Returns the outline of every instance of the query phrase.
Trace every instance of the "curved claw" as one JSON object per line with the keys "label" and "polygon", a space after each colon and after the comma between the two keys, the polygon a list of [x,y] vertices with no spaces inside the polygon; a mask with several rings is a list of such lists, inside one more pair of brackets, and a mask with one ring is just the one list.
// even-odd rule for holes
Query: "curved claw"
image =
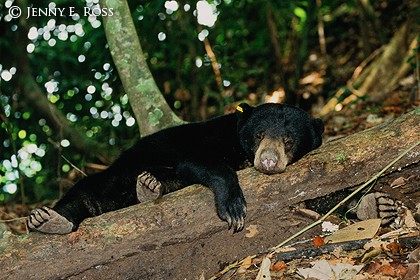
{"label": "curved claw", "polygon": [[229,216],[228,216],[225,218],[227,223],[228,223],[228,230],[230,230],[231,229],[233,224],[232,221],[231,217]]}
{"label": "curved claw", "polygon": [[219,205],[218,210],[219,217],[224,220],[228,223],[228,230],[233,229],[233,233],[235,233],[243,230],[245,222],[246,210],[246,204],[245,200],[241,193],[241,195],[234,199],[227,200],[223,205]]}
{"label": "curved claw", "polygon": [[392,197],[387,194],[379,192],[371,193],[364,196],[361,200],[356,210],[357,217],[361,220],[365,220],[371,218],[382,218],[381,224],[384,225],[388,224],[394,221],[398,216],[398,203]]}
{"label": "curved claw", "polygon": [[143,202],[155,200],[159,198],[162,194],[162,183],[159,181],[150,172],[144,171],[137,177],[136,190],[137,197],[139,202]]}
{"label": "curved claw", "polygon": [[69,233],[74,230],[74,224],[66,218],[58,213],[52,209],[44,206],[44,207],[32,210],[30,215],[27,217],[26,224],[30,231],[37,231],[45,233],[61,234],[65,234]]}

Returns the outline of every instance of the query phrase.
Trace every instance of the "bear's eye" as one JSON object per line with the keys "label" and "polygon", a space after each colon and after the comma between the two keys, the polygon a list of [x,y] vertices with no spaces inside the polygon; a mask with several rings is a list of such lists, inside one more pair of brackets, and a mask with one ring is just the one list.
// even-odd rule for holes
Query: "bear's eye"
{"label": "bear's eye", "polygon": [[256,134],[256,138],[259,140],[262,140],[263,139],[265,135],[263,131],[261,131]]}
{"label": "bear's eye", "polygon": [[290,149],[293,145],[293,141],[291,137],[284,137],[283,140],[284,144],[286,149]]}

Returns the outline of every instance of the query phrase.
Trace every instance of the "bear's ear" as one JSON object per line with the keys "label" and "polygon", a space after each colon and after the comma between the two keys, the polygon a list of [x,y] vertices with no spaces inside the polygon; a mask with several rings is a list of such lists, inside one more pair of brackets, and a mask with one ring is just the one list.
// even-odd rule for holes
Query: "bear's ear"
{"label": "bear's ear", "polygon": [[312,124],[314,128],[317,135],[321,136],[323,134],[324,130],[324,125],[321,119],[317,118],[312,120]]}
{"label": "bear's ear", "polygon": [[242,103],[238,105],[237,104],[236,110],[236,114],[240,120],[245,119],[243,118],[248,118],[253,109],[253,107],[252,107],[246,103]]}
{"label": "bear's ear", "polygon": [[324,127],[323,123],[321,119],[312,119],[312,124],[315,134],[313,138],[312,149],[315,149],[319,147],[322,143],[322,135],[324,131]]}

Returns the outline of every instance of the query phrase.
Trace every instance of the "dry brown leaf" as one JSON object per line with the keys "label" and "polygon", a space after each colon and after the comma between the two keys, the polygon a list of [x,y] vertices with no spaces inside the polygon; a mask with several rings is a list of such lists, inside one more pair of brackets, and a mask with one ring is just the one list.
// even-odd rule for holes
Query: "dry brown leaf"
{"label": "dry brown leaf", "polygon": [[261,264],[259,272],[256,278],[256,280],[270,280],[271,278],[270,270],[271,262],[269,258],[264,258]]}
{"label": "dry brown leaf", "polygon": [[347,279],[351,279],[362,269],[364,265],[355,265],[339,263],[334,265],[325,260],[319,260],[321,261],[312,262],[313,266],[312,268],[300,268],[297,270],[299,274],[306,278],[327,279],[341,279],[345,280]]}
{"label": "dry brown leaf", "polygon": [[313,242],[314,246],[318,247],[321,246],[325,245],[325,243],[324,238],[323,238],[319,236],[315,236],[313,239]]}
{"label": "dry brown leaf", "polygon": [[408,263],[407,266],[407,272],[404,279],[409,280],[413,279],[418,280],[419,276],[419,268],[420,264],[418,263]]}
{"label": "dry brown leaf", "polygon": [[369,265],[369,266],[366,271],[368,273],[372,275],[381,276],[386,276],[395,277],[398,279],[405,279],[404,277],[407,273],[408,271],[406,267],[400,263],[396,262],[391,262],[388,264],[383,264],[378,262],[374,262]]}
{"label": "dry brown leaf", "polygon": [[252,238],[256,236],[258,234],[257,225],[249,225],[246,229],[248,232],[244,235],[248,238]]}
{"label": "dry brown leaf", "polygon": [[272,269],[270,270],[276,272],[280,271],[285,270],[287,266],[285,262],[283,261],[279,261],[274,264],[272,264],[270,269]]}
{"label": "dry brown leaf", "polygon": [[389,249],[392,255],[396,255],[400,253],[401,249],[402,249],[400,244],[395,242],[392,242],[387,245],[386,246],[387,249]]}
{"label": "dry brown leaf", "polygon": [[394,188],[395,188],[405,185],[407,181],[405,178],[401,177],[400,177],[396,179],[391,183],[391,187]]}
{"label": "dry brown leaf", "polygon": [[379,236],[380,239],[393,238],[397,238],[403,235],[406,236],[411,232],[406,229],[407,228],[400,228],[386,233]]}
{"label": "dry brown leaf", "polygon": [[250,266],[252,265],[253,259],[251,256],[249,256],[245,258],[240,266],[237,270],[237,273],[245,273]]}
{"label": "dry brown leaf", "polygon": [[402,264],[398,262],[393,262],[389,265],[392,267],[394,275],[400,279],[405,279],[404,277],[407,273],[407,268]]}
{"label": "dry brown leaf", "polygon": [[381,219],[370,219],[363,221],[359,222],[341,229],[329,236],[325,238],[325,243],[333,243],[365,239],[374,237],[379,228],[381,223]]}
{"label": "dry brown leaf", "polygon": [[393,267],[389,265],[384,265],[386,266],[382,266],[378,271],[378,273],[383,275],[390,276],[397,276],[396,273],[396,272]]}
{"label": "dry brown leaf", "polygon": [[413,263],[419,262],[420,264],[420,247],[418,247],[418,248],[409,253],[408,258],[409,261]]}
{"label": "dry brown leaf", "polygon": [[339,258],[342,252],[343,252],[343,248],[340,246],[338,247],[337,247],[332,251],[332,255],[336,257],[337,258]]}
{"label": "dry brown leaf", "polygon": [[388,242],[376,239],[372,239],[374,240],[371,240],[367,243],[363,245],[363,247],[365,250],[376,249],[380,250],[383,247],[381,246],[385,246],[389,243]]}
{"label": "dry brown leaf", "polygon": [[404,225],[409,228],[417,228],[417,224],[414,217],[412,213],[408,208],[405,213],[404,221]]}
{"label": "dry brown leaf", "polygon": [[370,274],[374,274],[377,273],[382,266],[381,264],[377,262],[372,262],[374,263],[369,264],[368,269],[367,267],[366,272]]}
{"label": "dry brown leaf", "polygon": [[336,258],[328,259],[328,262],[333,265],[340,264],[338,263],[344,264],[348,264],[355,265],[357,261],[354,258],[354,256],[350,255],[346,256],[341,256],[340,258]]}
{"label": "dry brown leaf", "polygon": [[371,249],[373,250],[368,250],[363,256],[361,260],[362,264],[363,263],[369,259],[373,258],[377,256],[382,253],[382,250],[380,249]]}

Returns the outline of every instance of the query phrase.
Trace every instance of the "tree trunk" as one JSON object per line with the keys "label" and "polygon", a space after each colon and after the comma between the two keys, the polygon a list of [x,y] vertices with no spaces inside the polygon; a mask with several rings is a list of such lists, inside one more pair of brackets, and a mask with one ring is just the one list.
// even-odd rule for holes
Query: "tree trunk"
{"label": "tree trunk", "polygon": [[130,103],[137,120],[140,132],[144,136],[150,134],[167,127],[181,124],[182,122],[173,112],[166,102],[155,82],[150,71],[146,61],[136,32],[127,1],[111,1],[101,0],[100,4],[102,8],[112,9],[114,15],[103,17],[104,27],[107,39],[113,60],[116,66],[125,91],[128,95]]}
{"label": "tree trunk", "polygon": [[279,41],[277,28],[274,20],[274,16],[273,14],[271,1],[268,1],[265,8],[266,9],[266,13],[265,13],[267,25],[270,35],[271,43],[274,53],[276,64],[276,70],[278,75],[280,79],[280,83],[282,87],[286,87],[285,76],[284,77],[282,58],[282,54],[280,45]]}
{"label": "tree trunk", "polygon": [[359,91],[364,94],[368,94],[369,98],[375,101],[379,101],[384,100],[389,89],[388,84],[397,73],[401,66],[407,62],[403,60],[409,50],[408,48],[411,41],[415,36],[409,33],[409,28],[408,23],[405,23],[394,35],[377,62],[376,66],[370,71],[369,75],[360,86]]}
{"label": "tree trunk", "polygon": [[[227,231],[226,223],[219,220],[215,212],[213,197],[208,189],[198,186],[193,186],[165,196],[158,201],[141,204],[86,220],[75,233],[61,236],[32,233],[28,236],[16,236],[4,234],[0,247],[0,266],[2,270],[0,279],[56,279],[61,278],[80,279],[198,279],[203,272],[207,279],[219,270],[225,263],[234,261],[276,245],[307,224],[307,220],[292,213],[289,207],[305,200],[316,198],[341,189],[361,185],[409,147],[418,142],[420,138],[420,108],[390,122],[344,138],[327,143],[287,168],[285,173],[270,176],[259,173],[252,168],[239,172],[239,180],[248,204],[248,210],[245,227],[253,228],[253,235],[245,231],[235,234]],[[389,170],[385,176],[415,167],[419,170],[420,150],[418,146]]]}
{"label": "tree trunk", "polygon": [[[416,24],[410,22],[406,22],[396,31],[393,37],[390,41],[384,48],[383,52],[368,66],[363,71],[354,81],[350,80],[348,83],[349,88],[351,88],[352,94],[344,99],[340,104],[347,105],[361,97],[366,96],[373,102],[379,102],[384,100],[397,82],[395,77],[403,78],[403,74],[407,74],[409,67],[406,67],[408,54],[412,55],[412,49],[417,43],[415,28]],[[342,95],[345,91],[341,88],[336,94],[324,107],[320,113],[321,116],[326,116],[331,113],[339,102],[338,100],[342,98]]]}

